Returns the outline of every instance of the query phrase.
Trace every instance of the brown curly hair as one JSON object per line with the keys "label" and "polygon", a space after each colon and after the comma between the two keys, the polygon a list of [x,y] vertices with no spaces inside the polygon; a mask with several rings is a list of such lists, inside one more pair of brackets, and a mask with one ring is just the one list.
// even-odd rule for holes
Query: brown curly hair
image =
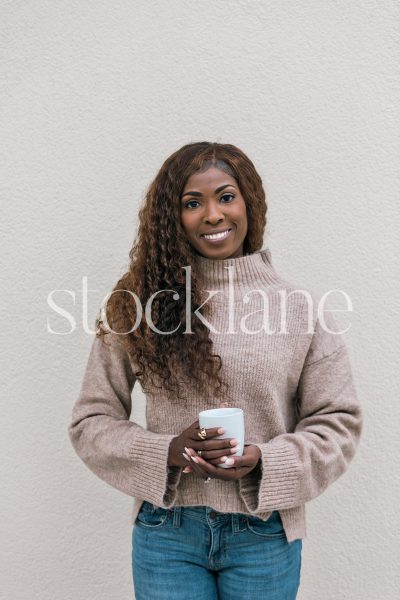
{"label": "brown curly hair", "polygon": [[[262,181],[250,159],[235,145],[206,142],[186,144],[166,159],[147,191],[144,202],[140,208],[138,234],[129,253],[130,260],[129,269],[116,284],[105,308],[105,320],[112,330],[119,333],[132,362],[139,369],[134,373],[140,380],[143,390],[147,392],[149,383],[170,393],[179,399],[180,383],[185,384],[183,378],[205,390],[205,385],[212,385],[217,396],[222,397],[229,385],[218,376],[222,365],[221,356],[212,353],[212,341],[209,336],[209,329],[197,318],[191,320],[190,325],[194,335],[184,335],[181,331],[186,329],[186,295],[184,266],[191,265],[191,317],[195,310],[206,316],[206,306],[198,310],[204,299],[201,278],[196,269],[196,252],[190,244],[181,224],[181,196],[186,182],[193,173],[205,171],[212,165],[225,171],[236,180],[246,204],[248,230],[243,245],[243,255],[252,253],[262,248],[266,220],[267,206]],[[181,323],[176,332],[166,335],[157,334],[149,326],[143,313],[137,323],[137,306],[133,300],[132,291],[138,296],[143,308],[151,294],[162,289],[153,300],[151,315],[153,322],[158,329],[165,332],[173,331]],[[96,321],[97,337],[109,333],[103,324],[102,315],[103,307]],[[175,290],[179,296],[173,295],[165,290]]]}

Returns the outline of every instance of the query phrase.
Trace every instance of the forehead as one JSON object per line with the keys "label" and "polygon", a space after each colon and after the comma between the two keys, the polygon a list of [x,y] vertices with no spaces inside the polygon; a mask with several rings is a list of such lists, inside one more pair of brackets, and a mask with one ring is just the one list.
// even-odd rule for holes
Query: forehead
{"label": "forehead", "polygon": [[213,188],[218,186],[218,184],[230,184],[235,185],[236,183],[235,179],[227,173],[216,167],[210,167],[205,171],[201,172],[197,172],[191,175],[188,179],[184,187],[184,191],[191,189],[194,187]]}

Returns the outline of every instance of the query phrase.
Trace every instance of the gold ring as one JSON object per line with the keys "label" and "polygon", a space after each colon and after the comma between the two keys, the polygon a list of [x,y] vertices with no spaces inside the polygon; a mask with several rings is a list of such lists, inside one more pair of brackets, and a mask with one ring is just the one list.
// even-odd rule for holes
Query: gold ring
{"label": "gold ring", "polygon": [[208,483],[210,482],[212,478],[209,476],[204,480],[204,483]]}
{"label": "gold ring", "polygon": [[197,455],[201,457],[202,456],[202,452],[203,451],[199,450],[197,451]]}
{"label": "gold ring", "polygon": [[202,440],[206,439],[206,430],[203,426],[203,429],[202,427],[198,433],[198,435]]}

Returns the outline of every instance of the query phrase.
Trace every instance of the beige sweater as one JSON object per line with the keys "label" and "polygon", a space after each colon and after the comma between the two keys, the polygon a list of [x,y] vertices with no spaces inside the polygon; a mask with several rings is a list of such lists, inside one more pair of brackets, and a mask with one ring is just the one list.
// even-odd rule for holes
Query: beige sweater
{"label": "beige sweater", "polygon": [[[362,414],[353,383],[349,357],[341,335],[332,334],[325,329],[336,330],[331,314],[325,311],[325,327],[317,310],[319,297],[309,291],[313,304],[310,314],[305,293],[295,292],[287,299],[285,319],[282,304],[283,290],[289,292],[298,289],[281,278],[273,268],[269,248],[253,254],[231,259],[217,260],[199,257],[198,262],[207,290],[219,291],[207,303],[206,317],[210,325],[213,347],[223,360],[222,376],[231,385],[228,400],[245,411],[245,443],[254,443],[261,449],[261,462],[251,473],[238,481],[211,480],[207,485],[192,473],[182,474],[182,468],[166,466],[170,441],[197,418],[199,411],[219,406],[221,400],[199,394],[195,387],[187,387],[185,401],[179,405],[155,387],[146,396],[147,430],[130,420],[131,392],[136,380],[131,362],[118,335],[109,332],[105,338],[110,347],[99,338],[94,338],[80,392],[74,407],[68,432],[75,451],[90,470],[113,487],[135,498],[131,518],[132,526],[143,500],[167,508],[177,505],[207,505],[219,511],[250,513],[266,520],[273,510],[279,510],[288,541],[306,537],[305,504],[319,495],[346,470],[355,453],[362,430]],[[280,324],[286,322],[286,334]]]}

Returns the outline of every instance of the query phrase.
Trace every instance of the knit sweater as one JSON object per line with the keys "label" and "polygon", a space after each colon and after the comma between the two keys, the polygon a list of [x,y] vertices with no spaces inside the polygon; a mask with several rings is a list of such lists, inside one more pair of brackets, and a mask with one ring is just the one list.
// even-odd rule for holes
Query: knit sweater
{"label": "knit sweater", "polygon": [[[106,335],[106,343],[97,336],[93,341],[79,395],[74,405],[68,431],[72,445],[80,458],[93,473],[113,487],[134,498],[130,522],[132,526],[144,499],[163,508],[191,505],[211,506],[217,511],[246,513],[267,520],[273,510],[279,511],[288,542],[306,537],[305,504],[318,496],[346,470],[356,451],[362,429],[362,413],[354,385],[348,353],[341,334],[334,334],[337,328],[330,312],[318,313],[319,296],[312,291],[297,287],[281,278],[273,268],[270,249],[266,248],[253,254],[220,260],[199,256],[195,263],[204,283],[205,299],[212,290],[204,308],[214,352],[222,357],[221,377],[229,383],[228,402],[244,410],[245,444],[256,444],[261,452],[260,462],[250,473],[238,480],[213,479],[207,484],[193,473],[182,474],[183,467],[170,467],[167,463],[169,445],[172,439],[198,418],[199,411],[220,406],[221,401],[189,384],[185,390],[185,398],[180,405],[161,389],[151,387],[146,394],[146,429],[130,420],[132,390],[136,380],[136,368],[127,353],[119,335],[112,332]],[[286,309],[281,303],[286,293]]]}

